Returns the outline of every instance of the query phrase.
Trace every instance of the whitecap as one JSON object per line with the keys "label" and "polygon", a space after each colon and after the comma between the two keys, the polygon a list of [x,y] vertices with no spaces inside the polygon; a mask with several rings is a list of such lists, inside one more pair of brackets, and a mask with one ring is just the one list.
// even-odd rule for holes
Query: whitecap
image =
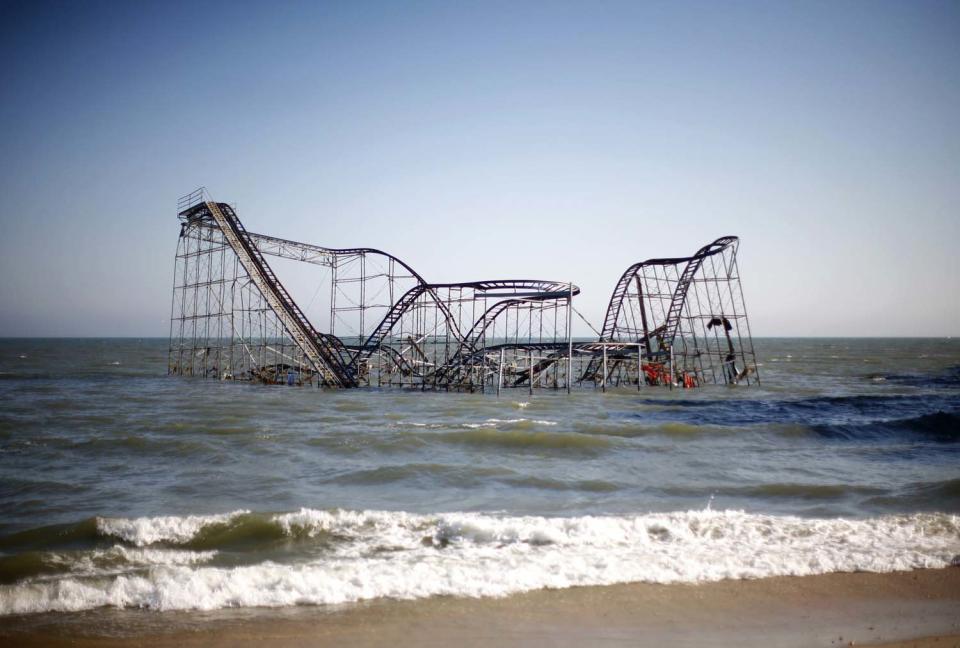
{"label": "whitecap", "polygon": [[[817,519],[710,510],[618,516],[547,517],[468,513],[419,514],[387,511],[304,510],[272,516],[284,533],[309,536],[327,532],[338,538],[328,553],[299,563],[265,561],[227,569],[167,553],[140,555],[152,567],[110,576],[69,575],[0,586],[0,614],[87,609],[101,606],[212,610],[226,607],[345,603],[385,597],[409,599],[440,595],[471,597],[500,596],[536,589],[633,582],[678,583],[860,571],[883,572],[949,566],[960,552],[960,516],[941,514],[894,515],[868,519]],[[184,537],[214,516],[195,516],[196,521],[170,525],[151,518],[128,534],[144,542],[148,537]]]}
{"label": "whitecap", "polygon": [[116,537],[137,546],[144,546],[159,542],[184,543],[188,542],[206,526],[227,523],[237,516],[250,513],[244,509],[225,514],[145,517],[135,518],[109,518],[97,517],[96,522],[97,530],[102,535]]}

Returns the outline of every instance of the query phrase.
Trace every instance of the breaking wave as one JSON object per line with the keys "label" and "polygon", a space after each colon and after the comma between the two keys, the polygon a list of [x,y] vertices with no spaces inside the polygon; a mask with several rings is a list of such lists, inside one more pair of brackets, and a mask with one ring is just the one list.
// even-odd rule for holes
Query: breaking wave
{"label": "breaking wave", "polygon": [[29,540],[34,550],[0,559],[0,614],[82,610],[105,606],[171,610],[345,603],[384,597],[406,599],[443,595],[474,597],[497,596],[537,589],[633,582],[678,583],[854,571],[888,571],[944,567],[957,562],[960,551],[960,516],[936,513],[888,516],[860,520],[803,518],[708,510],[626,516],[545,517],[471,513],[416,514],[404,512],[301,509],[295,512],[272,514],[237,511],[221,515],[94,519],[70,526],[41,528],[0,539],[0,547],[7,551]]}

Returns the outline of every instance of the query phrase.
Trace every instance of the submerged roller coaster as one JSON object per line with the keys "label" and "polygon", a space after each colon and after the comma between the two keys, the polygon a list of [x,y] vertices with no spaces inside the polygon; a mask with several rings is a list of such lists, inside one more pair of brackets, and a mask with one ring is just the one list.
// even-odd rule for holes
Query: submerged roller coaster
{"label": "submerged roller coaster", "polygon": [[[429,283],[409,265],[384,251],[368,248],[332,249],[247,231],[230,205],[212,200],[202,188],[179,199],[180,234],[176,256],[168,361],[169,374],[274,383],[350,388],[363,386],[499,392],[505,388],[552,389],[665,386],[690,388],[710,384],[755,384],[759,379],[737,264],[738,238],[719,238],[688,257],[657,258],[630,265],[615,285],[597,339],[573,339],[574,299],[581,291],[572,283],[531,279],[508,279],[454,283]],[[313,298],[302,308],[280,280],[266,257],[298,267],[319,266],[319,279],[312,277]]]}

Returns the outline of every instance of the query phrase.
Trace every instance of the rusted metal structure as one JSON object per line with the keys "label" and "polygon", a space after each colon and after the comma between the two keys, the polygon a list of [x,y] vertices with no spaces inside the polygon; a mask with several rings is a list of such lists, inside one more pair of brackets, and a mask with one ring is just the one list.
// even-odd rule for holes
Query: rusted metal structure
{"label": "rusted metal structure", "polygon": [[[570,282],[516,279],[431,284],[406,263],[384,251],[368,248],[332,249],[246,231],[232,206],[211,200],[201,188],[178,201],[181,228],[176,257],[167,371],[177,375],[347,388],[363,386],[500,392],[504,388],[548,388],[680,386],[691,387],[707,384],[750,384],[757,381],[755,358],[737,268],[737,238],[722,237],[689,257],[650,260],[630,266],[615,286],[598,340],[573,340],[572,323],[579,288]],[[322,295],[321,312],[309,318],[278,277],[267,257],[320,267],[321,275],[309,307]]]}
{"label": "rusted metal structure", "polygon": [[[680,384],[687,387],[709,384],[750,384],[758,381],[755,356],[737,264],[738,237],[726,236],[707,244],[690,257],[650,259],[630,266],[619,278],[609,302],[599,340],[615,350],[621,344],[625,350],[639,344],[639,352],[645,361],[643,369],[647,382],[653,384]],[[603,372],[603,381],[616,380],[623,371],[626,382],[631,381],[628,362]],[[594,377],[601,361],[594,357],[584,377]]]}

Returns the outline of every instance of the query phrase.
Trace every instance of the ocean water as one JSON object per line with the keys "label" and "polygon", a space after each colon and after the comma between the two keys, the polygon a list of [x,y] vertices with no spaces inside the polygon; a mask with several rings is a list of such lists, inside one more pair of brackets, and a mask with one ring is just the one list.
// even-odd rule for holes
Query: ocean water
{"label": "ocean water", "polygon": [[356,390],[341,392],[166,377],[166,339],[5,340],[0,340],[0,615],[113,607],[176,610],[347,603],[384,597],[497,596],[531,589],[637,581],[668,583],[864,570],[889,571],[960,564],[960,339],[757,339],[761,387],[560,392],[508,390],[501,395]]}

